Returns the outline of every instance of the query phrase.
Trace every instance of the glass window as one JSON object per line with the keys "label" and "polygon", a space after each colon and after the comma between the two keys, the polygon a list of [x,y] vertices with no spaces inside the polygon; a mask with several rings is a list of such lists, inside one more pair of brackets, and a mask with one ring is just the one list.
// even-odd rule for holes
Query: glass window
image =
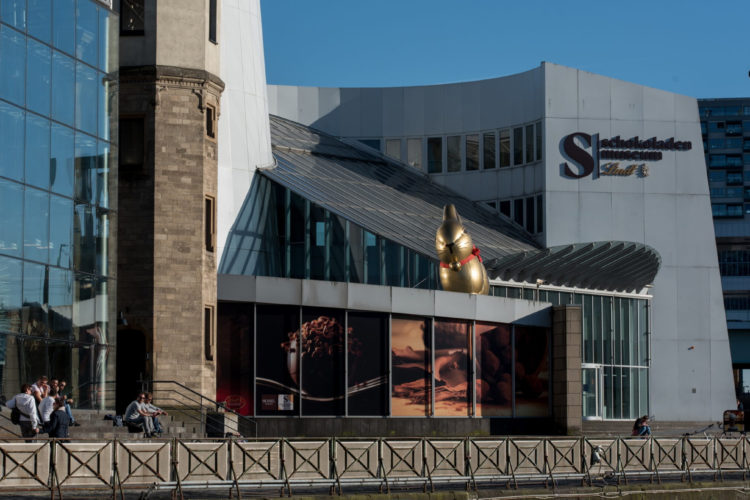
{"label": "glass window", "polygon": [[513,218],[516,223],[523,226],[524,216],[523,211],[524,203],[522,198],[514,200],[513,214]]}
{"label": "glass window", "polygon": [[355,283],[364,283],[364,252],[363,241],[364,235],[361,227],[351,222],[347,222],[348,226],[348,247],[349,251],[348,270],[348,281]]}
{"label": "glass window", "polygon": [[542,124],[543,123],[539,122],[535,124],[535,160],[538,161],[542,160],[542,152],[543,148],[542,135]]}
{"label": "glass window", "polygon": [[[99,137],[105,140],[110,140],[110,121],[113,113],[110,104],[112,102],[110,92],[112,83],[105,73],[96,73],[96,82],[98,94],[98,111],[97,115],[98,123],[98,133]],[[212,108],[207,106],[206,111],[208,117],[208,111]]]}
{"label": "glass window", "polygon": [[709,148],[712,149],[723,149],[725,146],[725,139],[723,138],[713,138],[709,139]]}
{"label": "glass window", "polygon": [[208,37],[209,41],[215,44],[217,43],[217,0],[209,0],[209,32]]}
{"label": "glass window", "polygon": [[93,66],[97,66],[98,62],[98,58],[97,51],[99,43],[98,38],[98,14],[96,5],[91,0],[77,0],[76,39],[76,58],[85,62]]}
{"label": "glass window", "polygon": [[26,188],[24,199],[24,258],[45,263],[48,261],[49,236],[48,226],[49,222],[49,194],[35,189]]}
{"label": "glass window", "polygon": [[138,170],[142,167],[144,160],[144,120],[142,116],[135,118],[120,118],[118,130],[119,136],[119,154],[118,156],[119,166],[131,170]]}
{"label": "glass window", "polygon": [[726,158],[726,166],[729,167],[742,167],[742,157],[739,155],[727,155]]}
{"label": "glass window", "polygon": [[320,280],[327,279],[326,272],[327,263],[326,241],[328,230],[326,211],[321,207],[311,204],[310,207],[310,221],[309,225],[310,229],[310,278]]}
{"label": "glass window", "polygon": [[739,116],[740,112],[740,107],[738,106],[726,106],[725,109],[724,107],[726,116]]}
{"label": "glass window", "polygon": [[74,161],[74,134],[72,130],[60,125],[52,124],[51,131],[51,156],[49,169],[50,181],[52,191],[69,197],[73,197]]}
{"label": "glass window", "polygon": [[[75,101],[70,97],[74,95],[80,95],[83,100],[79,106],[91,106],[90,97],[94,94],[89,94],[89,101],[85,101],[86,95],[81,93],[75,84],[75,67],[73,59],[55,51],[53,53],[52,66],[52,118],[72,126],[74,117]],[[93,111],[94,117],[97,111]]]}
{"label": "glass window", "polygon": [[374,234],[364,230],[365,269],[366,283],[368,284],[381,285],[381,268],[382,270],[381,262],[380,239]]}
{"label": "glass window", "polygon": [[708,174],[708,178],[710,182],[725,182],[727,179],[727,173],[728,172],[719,170],[720,171],[710,171],[709,169]]}
{"label": "glass window", "polygon": [[386,139],[386,155],[397,160],[401,159],[401,139]]}
{"label": "glass window", "polygon": [[[743,172],[728,172],[726,176],[726,181],[727,185],[739,185],[743,184]],[[718,172],[723,173],[722,170]]]}
{"label": "glass window", "polygon": [[739,204],[727,204],[726,213],[727,217],[743,217],[743,206]]}
{"label": "glass window", "polygon": [[24,313],[22,323],[22,332],[27,335],[43,337],[48,335],[47,300],[48,292],[46,284],[46,267],[48,266],[26,262],[24,263],[23,290],[23,299]]}
{"label": "glass window", "polygon": [[255,369],[253,356],[254,338],[253,324],[254,320],[253,304],[239,303],[219,302],[217,306],[217,338],[216,349],[217,361],[216,365],[217,375],[217,401],[222,402],[231,409],[241,414],[250,416],[254,414],[253,382]]}
{"label": "glass window", "polygon": [[[109,41],[110,25],[113,17],[107,9],[100,7],[98,19],[99,25],[99,31],[98,64],[98,68],[105,72],[115,71],[118,58],[116,53],[110,53],[110,45]],[[112,46],[117,47],[116,43]]]}
{"label": "glass window", "polygon": [[593,356],[591,362],[598,363],[602,363],[602,343],[603,339],[602,316],[602,296],[592,296],[593,313],[592,314],[592,326],[593,348]]}
{"label": "glass window", "polygon": [[511,201],[509,200],[499,201],[499,212],[509,218],[511,217]]}
{"label": "glass window", "polygon": [[95,175],[96,179],[94,183],[95,193],[95,203],[101,207],[109,208],[109,178],[110,168],[109,164],[111,151],[109,143],[98,141],[98,150],[97,154]]}
{"label": "glass window", "polygon": [[479,170],[479,135],[474,134],[472,135],[466,135],[466,171]]}
{"label": "glass window", "polygon": [[75,196],[77,200],[92,202],[96,187],[97,151],[96,140],[84,134],[77,133],[75,137]]}
{"label": "glass window", "polygon": [[0,288],[0,331],[10,333],[17,333],[21,330],[22,304],[22,261],[0,256],[0,283],[4,284]]}
{"label": "glass window", "polygon": [[25,167],[25,179],[26,183],[45,189],[49,189],[50,177],[50,125],[48,120],[31,114],[28,114],[26,122],[26,144]]}
{"label": "glass window", "polygon": [[447,136],[447,143],[448,152],[447,163],[447,172],[457,172],[461,170],[461,136]]}
{"label": "glass window", "polygon": [[345,376],[344,378],[345,354],[344,347],[345,343],[344,312],[340,310],[312,308],[303,308],[301,328],[290,335],[289,343],[298,342],[295,349],[300,358],[301,380],[298,380],[302,390],[301,406],[303,415],[320,416],[326,415],[337,416],[344,414]]}
{"label": "glass window", "polygon": [[539,417],[548,416],[550,411],[549,398],[549,334],[547,329],[519,326],[515,326],[515,405],[517,417]]}
{"label": "glass window", "polygon": [[523,158],[523,127],[513,128],[513,165],[520,165],[524,163]]}
{"label": "glass window", "polygon": [[[7,255],[18,257],[22,257],[23,225],[23,187],[19,184],[5,180],[0,179],[0,211],[3,221],[0,225],[0,253]],[[0,283],[4,282],[0,276]]]}
{"label": "glass window", "polygon": [[475,328],[476,358],[475,362],[476,378],[476,416],[512,416],[513,389],[512,384],[512,353],[511,330],[510,325],[477,322]]}
{"label": "glass window", "polygon": [[499,159],[500,167],[506,167],[510,166],[510,129],[505,129],[500,131],[500,148]]}
{"label": "glass window", "polygon": [[496,155],[495,132],[483,133],[483,169],[491,169],[496,167]]}
{"label": "glass window", "polygon": [[49,270],[49,302],[50,310],[49,314],[50,326],[50,335],[53,337],[66,339],[70,337],[72,332],[73,281],[71,272],[52,267]]}
{"label": "glass window", "polygon": [[[2,78],[0,78],[0,97],[8,100],[22,106],[24,105],[25,93],[25,76],[26,42],[25,37],[7,26],[0,26],[0,68],[2,68]],[[4,1],[1,5],[5,5]]]}
{"label": "glass window", "polygon": [[76,68],[76,82],[75,86],[76,90],[75,94],[76,104],[75,108],[76,118],[76,128],[93,135],[97,135],[97,105],[92,102],[92,96],[98,96],[98,91],[97,72],[81,63],[77,63]]}
{"label": "glass window", "polygon": [[431,328],[429,319],[402,317],[393,316],[391,323],[392,382],[391,405],[391,416],[426,416],[431,414]]}
{"label": "glass window", "polygon": [[736,122],[727,122],[726,127],[726,132],[725,130],[726,135],[730,136],[742,135],[742,123],[738,121]]}
{"label": "glass window", "polygon": [[347,334],[348,356],[348,414],[358,416],[388,416],[388,380],[387,375],[389,368],[388,337],[388,315],[373,313],[350,313],[348,315],[348,330]]}
{"label": "glass window", "polygon": [[530,233],[534,233],[535,225],[535,201],[533,197],[527,197],[526,200],[526,209],[525,226],[526,230]]}
{"label": "glass window", "polygon": [[52,195],[50,201],[50,241],[49,246],[50,252],[49,263],[60,267],[67,268],[71,267],[73,225],[73,216],[74,210],[72,200]]}
{"label": "glass window", "polygon": [[96,222],[94,229],[96,235],[94,235],[96,244],[95,248],[96,254],[95,273],[101,275],[109,275],[110,273],[108,266],[109,219],[109,213],[101,210],[95,212]]}
{"label": "glass window", "polygon": [[725,167],[726,165],[726,155],[709,155],[709,166],[712,167]]}
{"label": "glass window", "polygon": [[386,279],[386,285],[399,287],[404,286],[404,280],[406,272],[404,249],[405,248],[389,240],[384,240],[385,265]]}
{"label": "glass window", "polygon": [[21,109],[0,101],[0,176],[8,177],[19,181],[23,180],[24,152],[24,113]]}
{"label": "glass window", "polygon": [[76,270],[91,273],[96,272],[96,236],[98,232],[97,226],[98,222],[95,211],[92,206],[81,204],[76,204],[73,229],[74,247],[73,255],[74,257],[74,266]]}
{"label": "glass window", "polygon": [[593,315],[593,297],[590,295],[584,295],[583,299],[582,318],[583,340],[583,363],[593,363],[593,331],[592,327]]}
{"label": "glass window", "polygon": [[287,306],[270,306],[258,305],[256,309],[256,330],[264,334],[256,336],[256,389],[255,393],[256,403],[256,415],[292,415],[299,414],[299,401],[297,393],[299,378],[300,356],[299,335],[300,315],[299,308]]}
{"label": "glass window", "polygon": [[536,200],[536,232],[540,233],[544,231],[544,220],[543,199],[543,195],[537,195]]}
{"label": "glass window", "polygon": [[347,221],[335,214],[329,212],[329,222],[330,238],[329,236],[330,281],[343,282],[347,282],[346,269],[346,253],[347,249],[346,228]]}
{"label": "glass window", "polygon": [[709,122],[708,127],[709,132],[712,133],[723,133],[725,128],[725,122],[721,121],[720,122],[712,121],[714,122]]}
{"label": "glass window", "polygon": [[27,108],[38,113],[49,116],[50,112],[50,92],[51,70],[51,51],[49,47],[33,40],[29,38],[27,47],[28,57],[28,62],[26,84],[26,94],[27,98],[26,103]]}
{"label": "glass window", "polygon": [[380,151],[380,147],[381,143],[380,139],[359,139],[359,142],[370,148]]}
{"label": "glass window", "polygon": [[409,165],[416,168],[421,170],[422,162],[422,138],[408,138],[407,141],[407,160]]}
{"label": "glass window", "polygon": [[46,43],[50,43],[51,29],[51,0],[27,0],[28,4],[28,34],[37,38]]}
{"label": "glass window", "polygon": [[442,173],[442,137],[431,137],[427,139],[428,167],[428,173]]}
{"label": "glass window", "polygon": [[713,217],[726,217],[727,215],[727,209],[725,204],[712,204],[712,213]]}
{"label": "glass window", "polygon": [[702,136],[707,134],[707,124],[705,121],[701,121],[700,123]]}
{"label": "glass window", "polygon": [[75,0],[55,0],[53,3],[53,43],[55,47],[71,55],[75,54],[74,53],[76,39],[75,26]]}
{"label": "glass window", "polygon": [[743,139],[741,138],[727,138],[725,141],[725,148],[730,149],[742,148],[743,144]]}
{"label": "glass window", "polygon": [[26,31],[26,0],[3,0],[0,4],[0,17],[2,21],[13,26],[22,31]]}
{"label": "glass window", "polygon": [[144,20],[145,16],[144,9],[144,0],[122,0],[121,5],[121,34],[126,35],[142,35],[144,31]]}
{"label": "glass window", "polygon": [[527,125],[525,128],[525,153],[526,163],[534,161],[534,125]]}

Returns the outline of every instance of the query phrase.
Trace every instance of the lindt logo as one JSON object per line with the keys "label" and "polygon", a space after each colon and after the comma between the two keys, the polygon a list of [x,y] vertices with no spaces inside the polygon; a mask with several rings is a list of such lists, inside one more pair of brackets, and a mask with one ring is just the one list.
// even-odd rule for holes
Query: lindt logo
{"label": "lindt logo", "polygon": [[625,140],[618,136],[607,139],[599,139],[599,134],[589,134],[582,132],[576,132],[565,136],[562,140],[562,148],[566,158],[573,164],[574,170],[566,161],[563,165],[564,176],[577,179],[590,175],[596,171],[597,175],[614,176],[625,176],[636,175],[642,177],[648,176],[649,169],[646,163],[635,163],[621,167],[619,161],[603,163],[599,160],[615,160],[640,162],[661,160],[663,156],[662,151],[687,151],[692,149],[692,143],[688,141],[680,141],[673,138],[662,140],[653,137],[645,140],[636,136]]}

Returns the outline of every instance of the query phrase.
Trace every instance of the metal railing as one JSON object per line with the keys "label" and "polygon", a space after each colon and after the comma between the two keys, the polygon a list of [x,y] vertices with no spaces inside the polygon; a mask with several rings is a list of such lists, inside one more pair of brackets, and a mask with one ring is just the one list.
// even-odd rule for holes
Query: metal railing
{"label": "metal railing", "polygon": [[224,437],[228,435],[251,437],[257,436],[257,422],[250,417],[243,415],[229,408],[224,404],[206,397],[198,392],[183,384],[172,380],[159,380],[147,381],[141,380],[142,392],[151,392],[153,396],[155,405],[164,409],[174,416],[179,415],[185,424],[192,424],[200,429],[202,435],[212,437]]}
{"label": "metal railing", "polygon": [[125,489],[182,491],[188,489],[228,488],[239,495],[242,489],[278,489],[282,495],[328,487],[331,494],[351,488],[372,487],[389,493],[392,486],[434,488],[438,485],[452,485],[473,489],[503,485],[514,489],[525,483],[538,483],[556,490],[561,481],[593,485],[601,478],[618,485],[635,479],[661,482],[667,476],[692,482],[695,475],[723,481],[725,474],[741,475],[744,480],[749,472],[750,439],[744,436],[735,438],[618,438],[604,439],[574,438],[519,438],[391,439],[387,438],[275,439],[154,440],[146,441],[85,441],[41,440],[37,442],[6,440],[0,443],[0,491],[48,490],[52,493],[76,489],[109,490],[113,496]]}

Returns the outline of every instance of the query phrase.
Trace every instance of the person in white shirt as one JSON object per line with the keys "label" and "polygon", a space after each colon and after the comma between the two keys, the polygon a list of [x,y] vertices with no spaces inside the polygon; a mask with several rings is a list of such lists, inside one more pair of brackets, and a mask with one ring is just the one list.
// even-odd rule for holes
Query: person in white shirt
{"label": "person in white shirt", "polygon": [[35,383],[31,385],[31,390],[34,397],[37,405],[41,403],[42,399],[46,397],[50,387],[47,383],[49,379],[45,376],[43,374]]}
{"label": "person in white shirt", "polygon": [[47,397],[43,398],[39,406],[39,411],[41,420],[44,428],[46,429],[49,423],[51,415],[54,410],[54,403],[57,397],[57,391],[53,386],[49,391]]}
{"label": "person in white shirt", "polygon": [[22,436],[28,438],[34,438],[39,431],[40,425],[36,407],[35,399],[32,395],[31,385],[27,384],[23,384],[20,393],[6,403],[6,406],[11,409],[18,408],[21,414],[19,425],[21,429]]}

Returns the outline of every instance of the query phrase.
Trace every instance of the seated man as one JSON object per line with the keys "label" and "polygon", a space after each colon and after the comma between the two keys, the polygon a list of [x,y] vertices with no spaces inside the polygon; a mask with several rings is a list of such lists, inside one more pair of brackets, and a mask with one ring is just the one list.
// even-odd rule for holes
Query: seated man
{"label": "seated man", "polygon": [[46,376],[42,375],[35,383],[31,385],[31,390],[34,397],[38,406],[45,397],[46,397],[50,387],[47,383],[48,379]]}
{"label": "seated man", "polygon": [[130,403],[125,412],[124,418],[125,424],[132,424],[138,426],[142,426],[146,437],[151,437],[154,433],[153,421],[152,416],[146,409],[145,404],[145,393],[140,393],[137,398],[137,399]]}
{"label": "seated man", "polygon": [[45,396],[39,404],[39,412],[42,423],[43,428],[46,430],[49,424],[50,418],[54,410],[54,403],[57,399],[57,390],[53,387],[51,387],[48,392],[46,398]]}
{"label": "seated man", "polygon": [[155,433],[160,434],[162,433],[162,428],[158,418],[158,416],[163,415],[168,415],[168,413],[160,408],[152,404],[153,398],[151,393],[145,393],[146,399],[145,401],[146,411],[152,414],[153,418],[153,424]]}
{"label": "seated man", "polygon": [[71,426],[81,426],[75,419],[72,414],[71,405],[75,402],[66,390],[67,381],[61,380],[58,387],[58,397],[63,403],[65,411],[69,418]]}

